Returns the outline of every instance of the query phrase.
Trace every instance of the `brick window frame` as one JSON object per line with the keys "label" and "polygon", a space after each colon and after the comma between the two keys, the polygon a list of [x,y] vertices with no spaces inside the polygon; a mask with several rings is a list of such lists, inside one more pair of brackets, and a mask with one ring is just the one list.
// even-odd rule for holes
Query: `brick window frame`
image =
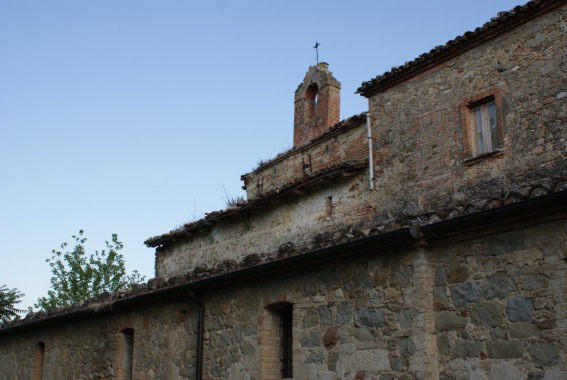
{"label": "brick window frame", "polygon": [[265,307],[263,315],[261,339],[262,349],[262,379],[271,380],[284,380],[293,378],[293,317],[294,311],[293,304],[288,302],[275,302]]}
{"label": "brick window frame", "polygon": [[[461,122],[463,145],[463,155],[465,164],[472,164],[489,157],[498,156],[503,154],[505,136],[504,129],[505,131],[502,96],[500,89],[493,88],[476,94],[465,99],[460,105]],[[496,135],[498,141],[492,146],[490,151],[479,153],[475,143],[474,116],[474,110],[487,104],[494,102],[496,110],[496,125],[497,130]]]}

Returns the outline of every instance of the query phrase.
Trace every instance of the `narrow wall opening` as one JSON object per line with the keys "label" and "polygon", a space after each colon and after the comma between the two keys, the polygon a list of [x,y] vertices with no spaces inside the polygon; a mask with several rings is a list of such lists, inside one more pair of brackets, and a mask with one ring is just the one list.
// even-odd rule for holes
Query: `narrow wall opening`
{"label": "narrow wall opening", "polygon": [[318,95],[319,89],[317,83],[312,83],[307,89],[305,95],[306,102],[305,117],[305,124],[315,121],[317,115],[318,101]]}
{"label": "narrow wall opening", "polygon": [[332,200],[332,196],[328,196],[325,200],[325,209],[326,209],[325,213],[327,217],[331,217],[333,213],[333,207]]}
{"label": "narrow wall opening", "polygon": [[130,328],[126,328],[121,330],[119,335],[119,352],[118,356],[119,360],[118,365],[118,374],[117,378],[120,380],[131,380],[133,375],[133,362],[134,340],[134,330]]}
{"label": "narrow wall opening", "polygon": [[293,304],[286,302],[277,302],[266,307],[266,312],[263,324],[262,342],[263,348],[262,378],[274,380],[287,379],[293,378]]}
{"label": "narrow wall opening", "polygon": [[32,380],[41,380],[43,376],[43,371],[45,352],[45,342],[40,342],[36,344],[34,350],[33,365],[33,369]]}

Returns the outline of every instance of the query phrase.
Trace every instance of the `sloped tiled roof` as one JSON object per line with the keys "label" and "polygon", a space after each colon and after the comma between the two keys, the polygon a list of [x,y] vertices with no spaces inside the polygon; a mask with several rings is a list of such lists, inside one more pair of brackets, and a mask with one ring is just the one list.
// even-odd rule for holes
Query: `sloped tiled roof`
{"label": "sloped tiled roof", "polygon": [[366,97],[370,96],[395,85],[408,78],[418,74],[438,64],[478,45],[483,42],[496,36],[512,28],[520,25],[538,16],[567,3],[567,0],[533,0],[522,6],[518,6],[507,12],[499,12],[498,15],[482,26],[477,28],[473,31],[469,31],[449,41],[444,45],[438,46],[426,53],[422,54],[414,60],[393,68],[389,71],[369,81],[363,82],[356,92]]}
{"label": "sloped tiled roof", "polygon": [[[563,210],[567,209],[567,178],[550,178],[506,192],[498,196],[474,200],[442,210],[403,219],[361,223],[354,226],[346,226],[334,232],[326,232],[315,235],[310,243],[298,247],[292,242],[282,244],[276,252],[251,253],[240,262],[233,260],[226,260],[213,267],[197,267],[185,274],[169,278],[154,278],[144,284],[136,285],[132,288],[112,294],[104,293],[93,299],[85,300],[82,304],[48,312],[29,313],[25,318],[13,320],[0,325],[0,335],[14,331],[39,325],[113,311],[120,305],[127,306],[147,302],[152,299],[161,299],[182,289],[195,288],[208,288],[212,285],[229,283],[241,277],[259,276],[264,269],[274,272],[280,264],[284,268],[298,264],[303,256],[316,255],[317,263],[327,256],[329,260],[340,251],[341,246],[347,247],[351,243],[356,243],[359,249],[366,240],[371,245],[385,239],[384,246],[395,246],[395,240],[413,241],[435,239],[437,231],[442,231],[443,235],[450,235],[450,229],[455,233],[480,227],[485,227],[492,223],[505,224],[506,218],[517,218],[527,221],[533,215]],[[500,215],[492,222],[490,215]],[[352,249],[347,249],[348,254],[352,256]],[[322,252],[330,253],[322,256]]]}
{"label": "sloped tiled roof", "polygon": [[360,161],[343,161],[332,165],[317,172],[301,177],[297,177],[292,181],[276,189],[268,191],[257,198],[240,203],[233,207],[224,210],[208,213],[204,218],[194,222],[188,223],[177,229],[171,231],[162,235],[150,238],[144,242],[149,247],[155,247],[172,242],[174,240],[184,239],[199,233],[199,229],[208,226],[227,220],[241,213],[255,210],[278,198],[291,195],[314,186],[319,185],[322,181],[331,180],[346,174],[359,172],[367,167],[367,160]]}

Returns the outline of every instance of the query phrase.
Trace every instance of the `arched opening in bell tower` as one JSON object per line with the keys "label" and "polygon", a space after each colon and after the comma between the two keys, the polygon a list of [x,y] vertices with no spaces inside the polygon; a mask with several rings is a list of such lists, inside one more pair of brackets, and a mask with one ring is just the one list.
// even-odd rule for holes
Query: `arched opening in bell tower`
{"label": "arched opening in bell tower", "polygon": [[305,95],[305,99],[307,100],[306,104],[305,117],[305,122],[307,123],[315,121],[317,114],[317,109],[319,86],[315,83],[313,83],[307,87]]}

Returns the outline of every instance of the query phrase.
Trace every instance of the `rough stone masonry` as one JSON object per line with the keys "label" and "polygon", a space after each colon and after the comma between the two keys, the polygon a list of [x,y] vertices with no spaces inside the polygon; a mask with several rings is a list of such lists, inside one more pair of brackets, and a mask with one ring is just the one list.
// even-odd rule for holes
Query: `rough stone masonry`
{"label": "rough stone masonry", "polygon": [[536,0],[497,15],[486,24],[362,84],[357,92],[369,99],[369,112],[338,121],[340,83],[324,63],[310,67],[295,93],[294,147],[242,176],[248,200],[147,240],[146,245],[156,248],[156,278],[125,291],[88,300],[72,308],[46,313],[33,313],[0,328],[0,379],[241,379],[245,380],[320,379],[412,380],[417,379],[567,379],[567,125],[567,0]]}

